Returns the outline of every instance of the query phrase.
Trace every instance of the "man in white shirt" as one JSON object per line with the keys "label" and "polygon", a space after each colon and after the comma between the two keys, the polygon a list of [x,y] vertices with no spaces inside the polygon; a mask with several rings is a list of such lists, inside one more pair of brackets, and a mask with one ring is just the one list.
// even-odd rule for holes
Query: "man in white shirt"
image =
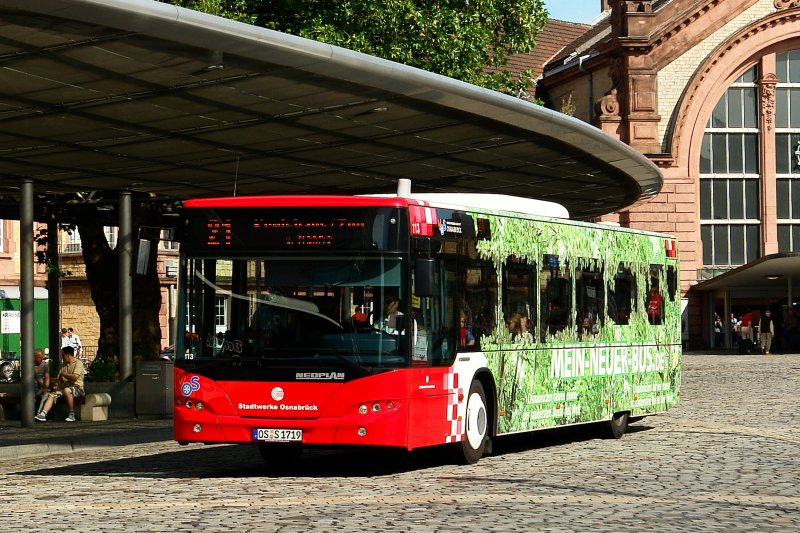
{"label": "man in white shirt", "polygon": [[67,346],[71,346],[71,342],[70,338],[67,333],[69,333],[67,328],[62,328],[61,331],[61,348],[63,348]]}
{"label": "man in white shirt", "polygon": [[[77,334],[74,333],[73,328],[69,327],[71,328],[67,328],[67,341],[66,345],[73,347],[75,357],[80,357],[82,349],[82,346],[80,338]],[[65,345],[62,337],[62,347]],[[62,332],[64,331],[62,328]]]}

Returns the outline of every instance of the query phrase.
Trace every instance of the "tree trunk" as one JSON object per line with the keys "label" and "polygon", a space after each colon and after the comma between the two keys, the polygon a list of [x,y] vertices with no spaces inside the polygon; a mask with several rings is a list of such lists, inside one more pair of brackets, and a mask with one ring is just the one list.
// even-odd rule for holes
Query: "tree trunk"
{"label": "tree trunk", "polygon": [[[119,287],[119,250],[109,246],[97,208],[90,205],[79,205],[73,212],[80,235],[83,257],[86,267],[86,274],[91,293],[100,321],[97,356],[102,359],[111,360],[120,354]],[[133,276],[133,360],[158,360],[161,344],[161,333],[159,318],[161,294],[154,253],[146,276]],[[132,220],[134,243],[141,225],[159,225],[161,214],[156,205],[134,203],[132,207]]]}

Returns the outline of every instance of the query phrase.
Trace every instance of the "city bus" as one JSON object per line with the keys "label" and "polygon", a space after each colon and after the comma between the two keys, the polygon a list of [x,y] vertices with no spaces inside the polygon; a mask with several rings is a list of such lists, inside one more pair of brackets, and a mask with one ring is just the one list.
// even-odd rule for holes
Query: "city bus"
{"label": "city bus", "polygon": [[470,465],[489,452],[496,436],[588,423],[615,439],[623,436],[630,422],[667,410],[678,402],[681,377],[680,301],[676,239],[668,235],[571,220],[560,205],[523,198],[486,194],[416,194],[401,190],[395,195],[353,196],[259,196],[185,200],[181,233],[177,335],[174,380],[174,438],[179,442],[256,444],[268,463],[287,465],[307,447],[376,446],[409,449],[447,445],[457,460]]}

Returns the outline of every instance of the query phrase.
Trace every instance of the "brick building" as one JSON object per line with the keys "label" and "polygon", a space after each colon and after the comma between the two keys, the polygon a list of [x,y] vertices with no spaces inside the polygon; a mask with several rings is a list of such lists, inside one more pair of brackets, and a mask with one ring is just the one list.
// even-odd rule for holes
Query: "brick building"
{"label": "brick building", "polygon": [[[693,346],[728,345],[730,338],[713,338],[713,315],[741,314],[748,308],[773,311],[780,325],[792,325],[797,316],[800,275],[800,159],[800,0],[599,0],[604,11],[591,25],[540,66],[530,64],[539,73],[537,94],[548,106],[593,124],[648,156],[664,172],[665,184],[658,198],[604,218],[632,227],[673,233],[679,238],[682,264],[681,284],[686,306],[685,319],[687,342]],[[547,39],[547,30],[538,40]]]}

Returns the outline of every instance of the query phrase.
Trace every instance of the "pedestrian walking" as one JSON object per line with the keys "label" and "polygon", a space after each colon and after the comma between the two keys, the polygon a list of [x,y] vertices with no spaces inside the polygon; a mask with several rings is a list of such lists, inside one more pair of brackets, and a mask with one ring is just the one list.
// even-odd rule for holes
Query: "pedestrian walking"
{"label": "pedestrian walking", "polygon": [[731,346],[736,347],[739,339],[739,331],[740,323],[733,312],[731,312],[729,322],[730,320],[730,330]]}
{"label": "pedestrian walking", "polygon": [[715,347],[722,347],[724,335],[723,330],[723,325],[722,320],[718,313],[715,313],[714,318],[714,327]]}
{"label": "pedestrian walking", "polygon": [[767,310],[760,320],[759,328],[762,354],[769,355],[772,341],[775,332],[774,325],[774,321],[771,316],[771,311]]}

